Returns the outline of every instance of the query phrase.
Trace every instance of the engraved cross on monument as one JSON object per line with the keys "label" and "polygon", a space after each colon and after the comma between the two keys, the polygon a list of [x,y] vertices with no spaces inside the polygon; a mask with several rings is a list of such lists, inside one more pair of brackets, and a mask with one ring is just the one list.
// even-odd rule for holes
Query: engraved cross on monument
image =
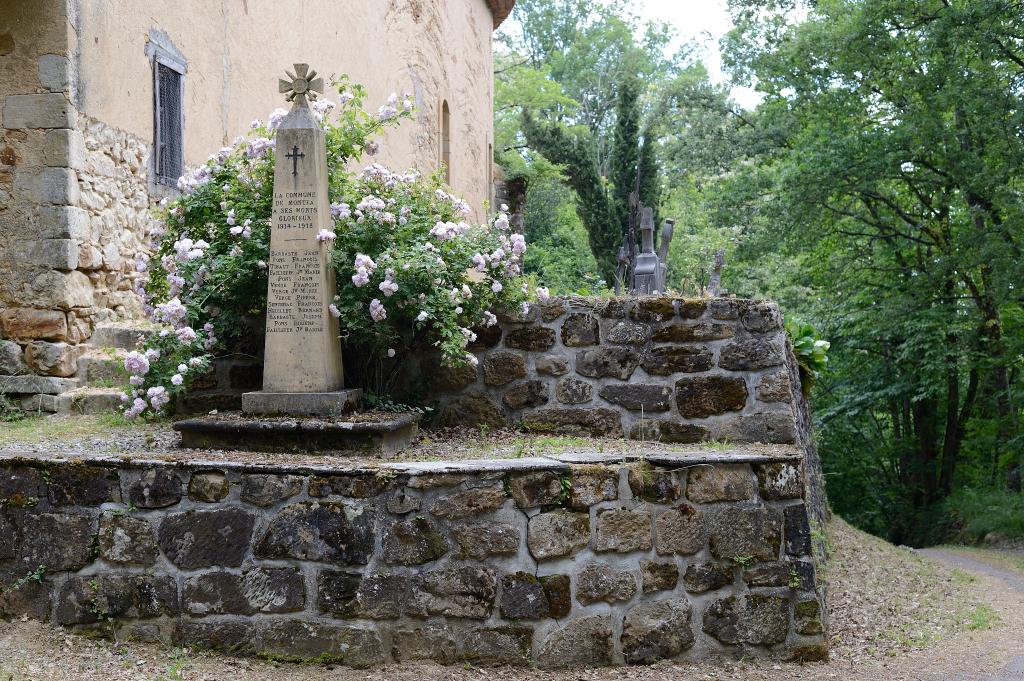
{"label": "engraved cross on monument", "polygon": [[333,229],[329,206],[325,136],[308,103],[323,91],[323,80],[305,64],[294,64],[294,73],[287,72],[289,80],[280,79],[280,91],[293,106],[277,128],[268,283],[263,391],[243,394],[243,412],[250,414],[272,414],[334,416],[350,410],[362,395],[360,390],[343,390],[342,356],[338,322],[328,310],[336,291],[330,241],[319,242],[317,236],[321,229]]}

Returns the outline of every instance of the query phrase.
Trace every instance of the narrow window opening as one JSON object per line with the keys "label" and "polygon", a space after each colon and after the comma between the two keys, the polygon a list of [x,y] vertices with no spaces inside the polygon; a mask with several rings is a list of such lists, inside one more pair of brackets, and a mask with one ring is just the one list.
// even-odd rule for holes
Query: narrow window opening
{"label": "narrow window opening", "polygon": [[450,111],[448,103],[445,99],[442,103],[441,112],[441,163],[444,169],[444,179],[447,184],[451,184],[451,150],[450,127]]}
{"label": "narrow window opening", "polygon": [[155,167],[156,183],[175,186],[183,171],[183,74],[170,66],[159,61],[154,61],[154,113]]}

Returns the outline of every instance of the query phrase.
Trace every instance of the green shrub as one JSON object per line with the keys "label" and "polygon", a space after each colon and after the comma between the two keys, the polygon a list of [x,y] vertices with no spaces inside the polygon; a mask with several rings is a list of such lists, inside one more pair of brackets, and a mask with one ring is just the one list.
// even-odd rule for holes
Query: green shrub
{"label": "green shrub", "polygon": [[1024,537],[1024,495],[1002,489],[990,488],[964,488],[953,493],[944,503],[944,509],[951,522],[951,528],[955,535],[947,538],[967,543],[975,543],[981,541],[987,535],[994,532],[1010,537]]}

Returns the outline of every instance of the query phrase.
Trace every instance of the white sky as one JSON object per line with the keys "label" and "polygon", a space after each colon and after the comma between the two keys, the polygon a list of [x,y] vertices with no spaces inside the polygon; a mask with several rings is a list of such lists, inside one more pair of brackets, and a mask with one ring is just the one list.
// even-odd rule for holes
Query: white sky
{"label": "white sky", "polygon": [[[693,39],[703,47],[703,60],[709,71],[712,80],[719,83],[728,83],[728,76],[722,72],[718,40],[733,27],[724,0],[638,0],[637,12],[641,17],[663,21],[673,26],[677,33],[677,40],[672,46],[673,52],[682,41]],[[758,104],[761,98],[759,94],[748,88],[735,87],[731,88],[733,98],[744,108],[752,108]]]}

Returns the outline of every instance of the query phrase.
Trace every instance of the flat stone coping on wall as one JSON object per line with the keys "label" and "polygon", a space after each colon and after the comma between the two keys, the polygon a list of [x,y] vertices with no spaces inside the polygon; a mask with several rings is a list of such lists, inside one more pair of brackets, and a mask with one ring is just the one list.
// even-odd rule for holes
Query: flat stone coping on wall
{"label": "flat stone coping on wall", "polygon": [[209,457],[198,457],[195,452],[176,454],[143,453],[118,456],[85,452],[63,451],[58,455],[24,451],[0,452],[0,464],[14,462],[62,464],[78,462],[115,468],[175,468],[195,471],[213,469],[247,472],[309,474],[345,474],[356,475],[384,471],[411,476],[447,474],[465,474],[567,470],[571,465],[631,463],[641,461],[669,469],[681,469],[699,465],[796,462],[803,457],[796,447],[772,446],[768,452],[748,451],[746,447],[728,451],[700,450],[647,454],[611,454],[583,451],[519,458],[405,462],[386,463],[374,460],[342,459],[288,455],[271,455],[236,452],[211,452]]}

